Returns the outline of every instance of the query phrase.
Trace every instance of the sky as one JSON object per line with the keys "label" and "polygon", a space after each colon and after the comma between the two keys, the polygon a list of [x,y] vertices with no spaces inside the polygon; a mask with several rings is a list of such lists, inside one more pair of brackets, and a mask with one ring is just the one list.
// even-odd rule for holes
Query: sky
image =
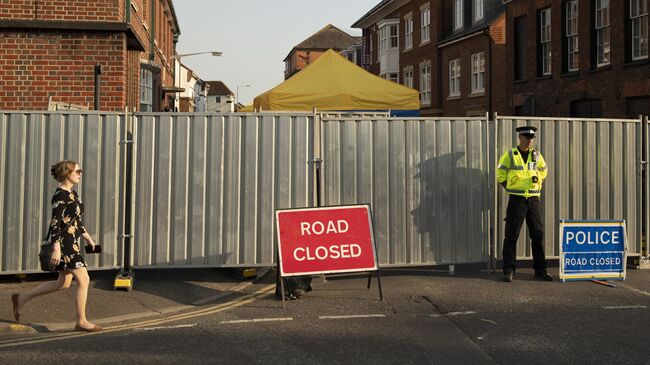
{"label": "sky", "polygon": [[250,85],[250,87],[239,86],[239,102],[245,105],[253,102],[254,97],[280,84],[284,78],[284,59],[293,47],[330,23],[353,36],[361,36],[361,30],[349,27],[381,1],[379,0],[177,0],[173,2],[181,30],[181,34],[176,49],[179,54],[212,51],[223,51],[222,57],[215,57],[208,54],[184,57],[180,60],[205,81],[222,80],[233,93],[237,93],[237,85]]}

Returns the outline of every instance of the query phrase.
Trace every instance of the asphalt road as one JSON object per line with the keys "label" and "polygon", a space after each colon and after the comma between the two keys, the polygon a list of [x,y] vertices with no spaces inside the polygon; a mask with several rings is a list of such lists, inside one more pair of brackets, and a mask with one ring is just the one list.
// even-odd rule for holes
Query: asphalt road
{"label": "asphalt road", "polygon": [[382,277],[384,301],[379,301],[376,283],[367,291],[365,277],[332,278],[325,284],[317,277],[313,283],[314,290],[299,300],[287,302],[286,308],[272,296],[272,277],[218,303],[210,303],[184,313],[111,327],[104,333],[88,335],[71,332],[42,333],[0,338],[0,363],[7,364],[91,363],[96,364],[134,363],[143,364],[252,364],[260,363],[299,364],[486,364],[494,363],[567,364],[650,363],[650,271],[629,271],[627,280],[615,289],[587,282],[577,283],[542,282],[533,280],[531,271],[518,272],[514,283],[502,283],[498,274],[489,275],[474,268],[466,271],[457,267],[456,276],[434,270],[409,271],[385,270]]}

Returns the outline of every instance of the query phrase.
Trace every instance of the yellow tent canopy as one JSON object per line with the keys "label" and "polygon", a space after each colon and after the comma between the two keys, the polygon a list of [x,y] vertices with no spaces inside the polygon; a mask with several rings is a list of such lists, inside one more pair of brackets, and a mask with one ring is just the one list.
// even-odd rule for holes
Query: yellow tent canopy
{"label": "yellow tent canopy", "polygon": [[253,104],[248,104],[250,105],[246,105],[236,111],[240,112],[254,112],[254,108]]}
{"label": "yellow tent canopy", "polygon": [[284,82],[272,89],[254,98],[254,109],[265,111],[311,111],[315,108],[319,110],[362,110],[366,111],[375,110],[409,110],[418,111],[420,106],[418,91],[379,77],[368,72],[345,58],[336,52],[330,49],[305,68]]}

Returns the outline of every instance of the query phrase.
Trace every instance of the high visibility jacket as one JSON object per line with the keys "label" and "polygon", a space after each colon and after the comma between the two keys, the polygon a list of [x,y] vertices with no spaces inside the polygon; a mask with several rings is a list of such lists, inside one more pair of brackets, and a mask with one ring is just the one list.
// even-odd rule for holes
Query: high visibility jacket
{"label": "high visibility jacket", "polygon": [[532,147],[529,151],[527,161],[524,161],[517,147],[507,151],[500,157],[497,169],[497,180],[499,184],[506,182],[506,191],[511,195],[516,195],[526,197],[540,196],[543,182],[547,175],[547,166],[544,159],[539,151],[535,151]]}

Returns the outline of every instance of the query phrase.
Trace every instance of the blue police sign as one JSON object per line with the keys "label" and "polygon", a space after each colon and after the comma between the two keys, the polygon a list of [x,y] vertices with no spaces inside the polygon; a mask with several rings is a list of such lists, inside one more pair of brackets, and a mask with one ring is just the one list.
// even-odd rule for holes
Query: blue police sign
{"label": "blue police sign", "polygon": [[624,280],[625,276],[627,245],[626,233],[624,220],[616,221],[581,221],[561,220],[560,225],[560,277],[561,281],[578,280],[609,279]]}

